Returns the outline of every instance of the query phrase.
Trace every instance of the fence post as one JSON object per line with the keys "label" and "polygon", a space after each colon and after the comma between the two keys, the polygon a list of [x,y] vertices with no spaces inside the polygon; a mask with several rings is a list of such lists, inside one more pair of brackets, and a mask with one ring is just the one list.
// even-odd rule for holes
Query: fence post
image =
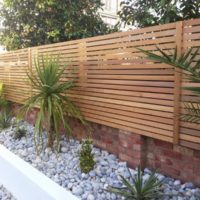
{"label": "fence post", "polygon": [[[173,140],[174,144],[178,144],[179,142],[180,120],[180,109],[181,93],[181,89],[182,73],[180,69],[176,68],[175,67],[174,82],[174,136]],[[178,58],[182,53],[183,37],[183,21],[181,21],[176,23],[176,44]]]}
{"label": "fence post", "polygon": [[[32,73],[32,53],[31,48],[28,48],[28,71],[29,69]],[[32,96],[32,92],[33,88],[32,89],[32,84],[29,80],[30,88],[30,98]]]}
{"label": "fence post", "polygon": [[87,80],[87,72],[85,68],[86,67],[85,64],[87,55],[86,52],[86,42],[81,42],[77,45],[79,45],[79,78],[80,86],[83,87],[84,87]]}

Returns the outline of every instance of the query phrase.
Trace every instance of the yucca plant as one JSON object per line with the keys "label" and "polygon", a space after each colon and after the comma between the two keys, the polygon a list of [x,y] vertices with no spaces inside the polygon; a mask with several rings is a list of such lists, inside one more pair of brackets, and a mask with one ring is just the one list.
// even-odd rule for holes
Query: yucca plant
{"label": "yucca plant", "polygon": [[[200,83],[200,60],[199,58],[200,48],[191,48],[180,56],[178,56],[177,48],[175,48],[174,52],[169,52],[169,54],[168,54],[163,50],[158,47],[157,48],[157,52],[159,53],[153,53],[153,52],[140,49],[139,50],[148,56],[148,58],[157,62],[161,62],[172,66],[176,68],[178,68],[184,71],[190,73],[186,73],[186,75],[189,81],[196,83]],[[187,113],[181,116],[182,120],[189,122],[196,123],[200,123],[200,102],[186,102],[185,104],[184,102],[186,112]],[[185,87],[183,88],[191,91],[199,96],[200,96],[200,86],[193,86],[189,87]]]}
{"label": "yucca plant", "polygon": [[2,83],[0,83],[0,129],[2,130],[11,126],[12,114],[10,106],[10,102],[5,99],[5,85]]}
{"label": "yucca plant", "polygon": [[0,114],[0,130],[2,130],[10,127],[12,123],[11,124],[12,119],[12,115],[10,111],[8,109],[4,109]]}
{"label": "yucca plant", "polygon": [[10,104],[9,101],[6,100],[5,95],[5,85],[4,84],[0,82],[0,110],[3,111],[5,109],[9,109],[10,108]]}
{"label": "yucca plant", "polygon": [[4,89],[5,85],[1,82],[0,83],[0,96],[1,98],[4,97],[5,93],[4,94]]}
{"label": "yucca plant", "polygon": [[72,132],[67,119],[68,116],[75,117],[81,120],[82,124],[84,122],[83,118],[78,108],[74,104],[68,96],[68,91],[75,86],[74,80],[70,80],[63,82],[61,80],[65,71],[67,68],[67,66],[61,66],[59,62],[59,58],[54,56],[43,56],[34,60],[35,71],[28,71],[27,75],[32,85],[33,89],[38,92],[33,94],[30,98],[28,98],[25,104],[21,110],[20,115],[23,115],[27,113],[33,108],[37,106],[39,107],[39,111],[37,115],[35,126],[35,132],[34,136],[37,149],[43,146],[43,126],[48,136],[47,146],[53,149],[53,143],[56,139],[56,145],[59,150],[59,144],[61,133],[60,135],[59,126],[63,126],[66,135],[69,136]]}
{"label": "yucca plant", "polygon": [[14,139],[16,140],[20,140],[21,138],[26,136],[27,131],[24,127],[20,127],[18,125],[14,133]]}
{"label": "yucca plant", "polygon": [[143,173],[140,167],[139,166],[136,175],[132,175],[130,171],[130,175],[131,175],[130,179],[127,179],[122,176],[121,177],[123,185],[124,186],[120,188],[118,187],[110,187],[108,190],[108,191],[124,197],[125,200],[155,200],[159,199],[163,196],[162,187],[162,182],[158,180],[158,179],[155,172],[152,172],[147,180],[144,180],[143,175]]}

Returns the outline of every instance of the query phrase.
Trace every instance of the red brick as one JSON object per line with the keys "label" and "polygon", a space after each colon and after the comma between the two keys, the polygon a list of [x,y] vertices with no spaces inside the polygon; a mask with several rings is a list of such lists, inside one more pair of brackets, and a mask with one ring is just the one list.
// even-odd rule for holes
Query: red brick
{"label": "red brick", "polygon": [[181,170],[179,167],[179,169],[171,167],[171,166],[164,165],[162,166],[161,167],[161,171],[166,174],[172,176],[176,178],[180,176],[182,168]]}
{"label": "red brick", "polygon": [[132,155],[133,159],[141,159],[141,155],[142,156],[140,151],[133,151],[135,152],[131,151],[133,153],[131,153],[133,156]]}
{"label": "red brick", "polygon": [[128,161],[132,160],[132,158],[126,154],[120,153],[119,154],[119,158],[124,161]]}
{"label": "red brick", "polygon": [[141,151],[142,149],[141,145],[139,144],[133,144],[133,150],[137,151]]}
{"label": "red brick", "polygon": [[165,163],[168,165],[173,165],[173,162],[169,159],[165,159]]}
{"label": "red brick", "polygon": [[155,166],[155,162],[152,160],[147,160],[146,163],[146,167],[155,169],[156,167]]}
{"label": "red brick", "polygon": [[174,146],[170,143],[163,141],[159,140],[155,140],[154,142],[155,146],[168,149],[172,149],[173,147]]}
{"label": "red brick", "polygon": [[198,177],[200,177],[200,167],[198,166],[199,167],[195,167],[194,170],[194,174]]}
{"label": "red brick", "polygon": [[150,159],[154,159],[155,155],[151,152],[149,152],[147,153],[147,157],[150,161]]}
{"label": "red brick", "polygon": [[133,144],[132,145],[131,141],[127,140],[119,140],[119,145],[125,148],[131,148]]}
{"label": "red brick", "polygon": [[177,145],[174,145],[173,147],[173,151],[176,152],[178,152],[185,156],[188,156],[193,157],[194,151],[192,149],[188,149],[188,148]]}
{"label": "red brick", "polygon": [[168,150],[164,150],[163,152],[165,157],[166,156],[172,158],[181,160],[182,158],[182,157],[181,153],[175,152]]}
{"label": "red brick", "polygon": [[200,151],[195,150],[194,153],[194,157],[198,159],[200,159]]}
{"label": "red brick", "polygon": [[159,162],[155,161],[155,166],[154,164],[155,169],[160,169],[161,167],[161,162]]}
{"label": "red brick", "polygon": [[104,137],[101,137],[103,142],[107,144],[112,144],[114,141],[112,137],[110,136],[106,137],[106,135],[102,136]]}
{"label": "red brick", "polygon": [[127,161],[129,166],[133,167],[137,167],[137,166],[141,165],[141,161],[139,160],[133,159],[132,157],[128,156],[125,154],[119,153],[119,158],[123,161]]}

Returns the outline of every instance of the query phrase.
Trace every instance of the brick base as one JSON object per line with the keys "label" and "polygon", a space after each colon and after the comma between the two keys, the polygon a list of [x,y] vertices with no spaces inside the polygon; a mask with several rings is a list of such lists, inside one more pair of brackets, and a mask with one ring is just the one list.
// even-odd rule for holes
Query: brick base
{"label": "brick base", "polygon": [[177,145],[173,145],[173,144],[157,140],[148,138],[147,141],[147,147],[148,151],[147,152],[146,163],[147,167],[159,169],[159,171],[165,174],[181,180],[185,182],[187,181],[191,181],[195,183],[196,185],[200,186],[200,151]]}
{"label": "brick base", "polygon": [[[181,180],[185,182],[190,181],[194,183],[198,186],[200,186],[200,151],[194,150],[188,148],[162,141],[138,135],[137,134],[102,125],[94,123],[90,123],[90,130],[82,125],[78,120],[74,119],[70,119],[70,123],[72,128],[74,137],[80,140],[88,135],[91,130],[94,145],[101,148],[106,150],[118,156],[119,159],[127,162],[130,167],[135,167],[139,165],[143,167],[147,167],[151,169],[156,169],[164,174]],[[26,120],[33,124],[34,124],[36,114],[39,110],[35,109],[27,116]],[[19,106],[14,105],[15,109]]]}

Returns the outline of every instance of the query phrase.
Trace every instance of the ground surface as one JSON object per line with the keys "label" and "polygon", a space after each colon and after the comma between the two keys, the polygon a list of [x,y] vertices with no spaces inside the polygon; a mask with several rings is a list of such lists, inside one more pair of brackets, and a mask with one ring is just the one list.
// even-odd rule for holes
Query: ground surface
{"label": "ground surface", "polygon": [[[88,174],[81,173],[79,166],[79,153],[81,145],[78,141],[74,140],[67,141],[64,138],[61,143],[62,146],[61,153],[52,152],[51,149],[47,149],[39,155],[36,154],[33,137],[34,127],[26,122],[22,122],[20,126],[24,126],[27,131],[27,135],[20,140],[15,140],[13,137],[16,127],[1,131],[0,136],[0,142],[17,155],[45,174],[60,185],[70,191],[82,200],[117,200],[121,198],[104,190],[111,186],[115,186],[122,187],[120,175],[129,178],[130,176],[130,172],[135,175],[136,170],[132,169],[128,170],[126,162],[120,162],[115,155],[109,153],[93,147],[93,151],[96,162],[95,169]],[[163,181],[164,192],[168,194],[173,194],[173,196],[167,196],[162,199],[167,200],[196,200],[200,199],[197,195],[200,195],[200,189],[194,187],[193,183],[187,183],[183,184],[178,180],[163,176],[162,174],[158,174],[158,178]],[[148,178],[151,171],[145,168],[144,175],[144,179]]]}
{"label": "ground surface", "polygon": [[2,185],[0,185],[0,200],[16,200],[12,195],[9,191],[8,193],[8,190]]}

